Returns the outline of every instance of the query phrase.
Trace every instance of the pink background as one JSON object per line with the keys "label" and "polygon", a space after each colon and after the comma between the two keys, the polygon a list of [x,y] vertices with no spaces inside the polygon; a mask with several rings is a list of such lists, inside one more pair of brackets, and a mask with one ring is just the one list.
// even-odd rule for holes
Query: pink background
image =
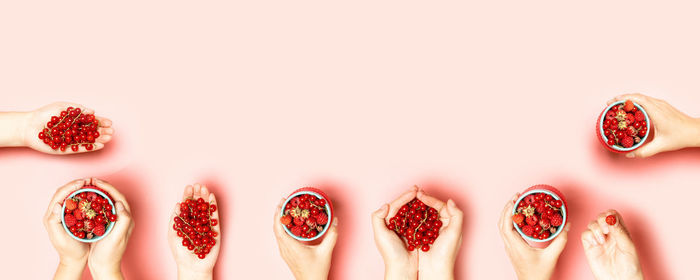
{"label": "pink background", "polygon": [[278,253],[270,224],[279,199],[300,186],[320,186],[333,198],[340,220],[340,237],[334,257],[332,275],[336,279],[381,278],[383,263],[373,244],[369,213],[415,183],[441,199],[454,198],[466,214],[463,244],[456,271],[461,279],[509,279],[515,277],[495,226],[504,203],[517,191],[541,182],[559,187],[569,199],[573,224],[570,241],[560,260],[556,278],[591,279],[578,237],[590,219],[607,208],[618,208],[624,216],[638,245],[646,275],[651,279],[687,279],[697,275],[698,223],[687,223],[697,202],[700,150],[684,150],[644,160],[628,160],[605,151],[594,138],[595,119],[611,96],[628,92],[641,92],[667,100],[693,116],[700,116],[700,52],[698,4],[669,1],[654,5],[639,1],[589,1],[573,3],[516,1],[444,2],[435,3],[356,1],[345,3],[282,1],[209,1],[205,3],[174,1],[64,2],[5,1],[0,4],[0,110],[28,110],[58,100],[79,102],[114,120],[115,138],[103,151],[87,155],[60,157],[43,155],[24,149],[0,149],[0,173],[5,196],[0,208],[3,218],[2,278],[47,279],[59,262],[40,221],[54,189],[75,178],[95,176],[111,181],[128,197],[137,223],[122,265],[128,279],[173,279],[176,269],[165,240],[169,214],[187,183],[206,182],[218,196],[222,216],[223,248],[217,268],[218,279],[286,279],[292,277]]}

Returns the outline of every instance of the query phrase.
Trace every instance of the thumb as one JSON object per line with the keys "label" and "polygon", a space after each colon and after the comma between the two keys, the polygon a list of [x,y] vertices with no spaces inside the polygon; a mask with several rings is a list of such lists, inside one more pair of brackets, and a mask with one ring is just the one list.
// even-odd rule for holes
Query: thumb
{"label": "thumb", "polygon": [[47,228],[50,233],[55,236],[62,233],[64,230],[62,226],[61,217],[62,208],[60,204],[57,203],[52,207],[50,215],[47,220],[46,225]]}
{"label": "thumb", "polygon": [[624,224],[621,215],[616,215],[618,220],[615,225],[609,226],[610,232],[610,236],[615,239],[615,240],[620,247],[626,250],[630,249],[630,248],[634,249],[634,244],[631,239],[629,233]]}
{"label": "thumb", "polygon": [[549,245],[545,250],[546,250],[551,257],[553,257],[558,258],[561,253],[565,247],[568,240],[568,234],[571,226],[571,222],[568,222],[565,227],[562,231]]}
{"label": "thumb", "polygon": [[665,146],[662,139],[657,138],[652,141],[642,146],[636,150],[628,153],[626,156],[630,158],[638,157],[639,158],[644,158],[649,157],[661,152],[665,151]]}
{"label": "thumb", "polygon": [[463,212],[458,208],[453,200],[449,199],[447,203],[447,209],[450,216],[450,220],[448,225],[447,230],[453,233],[461,234],[463,222]]}
{"label": "thumb", "polygon": [[330,227],[326,233],[326,235],[320,245],[320,246],[323,250],[331,253],[336,243],[338,236],[337,225],[338,227],[338,218],[334,216],[332,223]]}
{"label": "thumb", "polygon": [[387,204],[383,204],[379,209],[372,213],[372,225],[375,231],[375,232],[379,230],[389,230],[386,226],[386,220],[385,220],[388,214],[388,208],[389,208]]}
{"label": "thumb", "polygon": [[114,226],[113,230],[115,235],[120,236],[125,236],[128,232],[131,225],[131,221],[132,221],[130,212],[126,209],[121,201],[117,201],[115,205],[117,212],[117,220]]}

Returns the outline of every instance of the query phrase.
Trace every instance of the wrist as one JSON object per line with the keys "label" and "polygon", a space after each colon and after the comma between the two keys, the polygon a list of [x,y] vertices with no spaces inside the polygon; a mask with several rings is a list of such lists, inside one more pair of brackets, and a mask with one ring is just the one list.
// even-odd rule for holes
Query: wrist
{"label": "wrist", "polygon": [[54,279],[77,279],[81,278],[81,277],[86,265],[86,260],[74,260],[62,258],[61,259],[55,273]]}
{"label": "wrist", "polygon": [[8,112],[4,113],[0,113],[0,147],[13,147],[24,146],[25,144],[24,136],[29,116],[29,113],[23,112]]}
{"label": "wrist", "polygon": [[328,278],[328,270],[324,270],[326,271],[315,271],[309,272],[297,271],[293,271],[293,274],[296,280],[327,280]]}
{"label": "wrist", "polygon": [[190,269],[178,267],[177,271],[178,279],[197,280],[208,280],[213,279],[213,270],[201,271],[197,271]]}
{"label": "wrist", "polygon": [[123,277],[120,266],[118,265],[94,266],[90,265],[89,267],[92,278],[96,280],[117,279],[123,279]]}
{"label": "wrist", "polygon": [[406,268],[410,268],[409,264],[404,266],[395,267],[389,266],[385,266],[385,273],[384,278],[385,280],[404,279],[417,279],[418,277],[418,271],[412,270],[413,269],[408,269]]}
{"label": "wrist", "polygon": [[418,279],[424,279],[428,280],[435,279],[454,279],[454,277],[453,268],[447,267],[442,267],[444,268],[424,269],[419,269],[418,274]]}
{"label": "wrist", "polygon": [[690,135],[688,139],[689,140],[688,147],[700,147],[700,118],[691,118],[690,124],[689,125]]}

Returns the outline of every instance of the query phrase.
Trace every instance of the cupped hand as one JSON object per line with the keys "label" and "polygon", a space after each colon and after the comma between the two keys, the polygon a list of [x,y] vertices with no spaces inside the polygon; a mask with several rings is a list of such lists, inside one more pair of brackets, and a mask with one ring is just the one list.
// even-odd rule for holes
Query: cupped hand
{"label": "cupped hand", "polygon": [[504,244],[506,251],[515,270],[518,279],[550,279],[554,271],[559,257],[566,245],[568,238],[568,234],[570,227],[570,223],[567,223],[563,231],[545,248],[534,248],[527,244],[515,229],[512,219],[512,211],[519,194],[516,194],[505,206],[502,212],[498,225]]}
{"label": "cupped hand", "polygon": [[[78,104],[63,102],[55,102],[28,113],[23,135],[22,134],[24,145],[38,151],[50,154],[62,155],[89,152],[84,146],[80,145],[78,151],[73,151],[69,148],[64,151],[58,150],[54,150],[48,145],[38,138],[39,133],[45,128],[46,123],[50,121],[52,116],[58,116],[61,112],[69,107],[81,108],[83,114],[92,114],[94,111]],[[111,129],[112,121],[102,117],[95,116],[99,123],[98,131],[101,135],[95,140],[94,147],[91,151],[96,151],[104,148],[104,144],[110,141],[115,130]]]}
{"label": "cupped hand", "polygon": [[[180,214],[180,203],[177,203],[170,218],[167,238],[172,253],[178,268],[178,279],[212,279],[215,265],[217,261],[221,246],[221,236],[219,211],[212,212],[212,218],[219,221],[216,225],[212,226],[213,231],[219,233],[213,238],[216,242],[204,259],[199,259],[197,255],[182,245],[182,238],[177,236],[177,232],[173,228],[175,217]],[[205,185],[197,184],[186,186],[183,195],[183,201],[187,199],[192,199],[196,200],[201,198],[213,205],[218,205],[214,194],[210,192]]]}
{"label": "cupped hand", "polygon": [[59,254],[61,266],[73,267],[81,273],[85,266],[88,258],[89,250],[89,246],[85,243],[73,239],[64,229],[62,223],[62,205],[67,197],[73,192],[85,186],[86,182],[83,178],[71,182],[59,188],[55,193],[50,202],[44,217],[43,221],[51,242],[54,247]]}
{"label": "cupped hand", "polygon": [[104,181],[92,177],[89,184],[99,187],[108,193],[114,199],[117,215],[117,219],[110,233],[102,239],[90,245],[90,251],[88,263],[91,273],[94,279],[119,279],[123,278],[121,271],[121,260],[134,227],[134,222],[131,215],[131,209],[124,196],[115,188],[110,184]]}
{"label": "cupped hand", "polygon": [[627,157],[649,157],[661,152],[678,150],[687,147],[693,147],[700,146],[700,119],[696,119],[687,115],[675,108],[666,101],[639,94],[625,94],[616,97],[608,102],[608,105],[617,101],[630,100],[642,106],[646,111],[651,121],[653,132],[653,139],[636,150],[626,154]]}
{"label": "cupped hand", "polygon": [[428,206],[436,209],[439,214],[439,219],[443,222],[438,237],[427,252],[422,251],[418,252],[419,256],[419,279],[454,279],[454,267],[458,252],[462,242],[463,213],[455,204],[453,200],[449,200],[445,203],[435,198],[425,194],[421,189],[417,194],[417,198]]}
{"label": "cupped hand", "polygon": [[319,244],[312,245],[303,243],[293,238],[286,233],[280,220],[280,215],[285,198],[283,198],[280,202],[276,210],[273,223],[273,228],[281,256],[289,267],[296,279],[313,280],[328,279],[330,269],[333,250],[337,241],[338,233],[337,229],[338,223],[338,218],[334,217],[332,222],[323,239]]}
{"label": "cupped hand", "polygon": [[418,250],[408,251],[404,241],[393,231],[387,228],[389,218],[396,214],[403,205],[416,198],[418,188],[414,186],[408,191],[404,193],[395,200],[388,204],[386,204],[372,214],[372,223],[375,243],[384,261],[385,267],[385,279],[416,279],[418,272]]}
{"label": "cupped hand", "polygon": [[[599,280],[608,279],[643,279],[642,272],[635,246],[631,239],[628,231],[625,226],[622,216],[615,210],[609,210],[598,215],[596,219],[590,222],[587,230],[583,232],[581,238],[585,254],[595,279]],[[613,225],[608,225],[605,220],[608,215],[612,215],[616,217],[616,223]]]}

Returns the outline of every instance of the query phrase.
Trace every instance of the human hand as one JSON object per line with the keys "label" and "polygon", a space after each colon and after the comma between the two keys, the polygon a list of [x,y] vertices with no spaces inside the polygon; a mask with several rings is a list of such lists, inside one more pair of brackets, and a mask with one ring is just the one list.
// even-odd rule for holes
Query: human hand
{"label": "human hand", "polygon": [[515,270],[517,277],[522,280],[539,279],[550,279],[555,269],[556,263],[568,240],[568,233],[571,225],[568,221],[563,231],[545,248],[534,248],[527,244],[525,240],[521,237],[514,227],[512,219],[512,211],[519,194],[516,194],[505,206],[498,224],[502,239],[507,253]]}
{"label": "human hand", "polygon": [[134,222],[131,215],[130,207],[125,198],[119,191],[110,184],[96,178],[91,178],[89,184],[99,187],[109,194],[114,199],[117,215],[117,220],[111,232],[102,239],[90,245],[90,252],[88,260],[88,265],[93,278],[96,279],[124,279],[121,270],[121,261],[134,226]]}
{"label": "human hand", "polygon": [[394,216],[403,205],[416,198],[418,188],[414,186],[389,204],[385,204],[378,210],[372,214],[372,221],[375,243],[384,261],[385,267],[385,279],[416,279],[418,274],[418,250],[408,251],[404,242],[394,231],[387,229],[388,218]]}
{"label": "human hand", "polygon": [[454,279],[454,266],[460,246],[462,242],[462,234],[463,214],[461,210],[457,208],[453,200],[449,200],[445,203],[433,197],[426,195],[422,189],[417,194],[417,198],[428,206],[436,209],[439,214],[439,218],[442,222],[442,226],[439,232],[439,236],[432,245],[429,251],[425,252],[422,251],[418,252],[419,256],[418,269],[419,275],[419,279]]}
{"label": "human hand", "polygon": [[[94,111],[86,108],[78,104],[62,102],[56,102],[27,113],[26,120],[22,134],[22,143],[26,146],[38,151],[50,154],[62,155],[89,152],[84,146],[80,145],[79,150],[74,152],[69,148],[64,151],[58,150],[54,150],[38,138],[38,134],[45,128],[46,123],[50,120],[52,116],[58,116],[61,112],[69,107],[80,108],[83,114],[94,114]],[[115,130],[111,129],[112,122],[108,119],[98,116],[94,116],[99,122],[98,132],[101,134],[95,141],[92,151],[96,151],[102,149],[105,143],[110,141]]]}
{"label": "human hand", "polygon": [[[622,219],[621,215],[614,210],[609,210],[602,213],[588,225],[588,230],[583,232],[581,238],[585,254],[595,279],[599,280],[608,279],[643,279],[643,275],[634,243],[633,243]],[[614,215],[617,221],[615,225],[608,225],[605,220],[608,215]]]}
{"label": "human hand", "polygon": [[644,107],[651,121],[654,134],[653,139],[639,148],[626,154],[627,157],[639,157],[643,158],[651,156],[661,152],[678,150],[687,147],[696,147],[700,146],[700,119],[693,118],[685,114],[672,106],[666,101],[639,94],[625,94],[616,97],[608,102],[608,105],[614,102],[624,100],[630,100]]}
{"label": "human hand", "polygon": [[333,250],[337,240],[337,232],[338,218],[334,217],[330,227],[320,243],[315,245],[305,244],[293,238],[286,233],[280,220],[280,215],[285,199],[282,199],[277,207],[273,223],[273,228],[281,256],[289,267],[296,279],[312,280],[327,279],[329,274]]}
{"label": "human hand", "polygon": [[[221,245],[221,240],[220,221],[211,228],[219,234],[213,237],[216,242],[204,259],[201,259],[195,254],[182,245],[182,238],[178,237],[176,232],[173,228],[175,223],[174,218],[180,214],[180,203],[177,203],[170,220],[167,239],[172,253],[178,268],[178,279],[213,279],[213,270],[218,258]],[[214,194],[209,191],[205,185],[195,184],[185,188],[182,200],[203,198],[211,204],[218,205]],[[219,220],[219,211],[212,212],[212,219]]]}
{"label": "human hand", "polygon": [[81,188],[86,184],[86,180],[80,179],[71,182],[59,188],[54,195],[49,204],[43,220],[46,229],[52,244],[58,253],[60,260],[59,266],[55,275],[55,279],[78,279],[82,274],[88,259],[89,249],[88,245],[72,238],[65,231],[62,225],[62,205],[65,199],[71,193]]}

